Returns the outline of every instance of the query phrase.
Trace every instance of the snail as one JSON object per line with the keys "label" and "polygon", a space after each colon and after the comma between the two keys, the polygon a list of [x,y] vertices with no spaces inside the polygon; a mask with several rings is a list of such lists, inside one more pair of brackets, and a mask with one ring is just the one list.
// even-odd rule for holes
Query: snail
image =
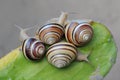
{"label": "snail", "polygon": [[89,42],[92,38],[93,36],[93,30],[91,26],[91,23],[94,21],[90,20],[86,20],[88,19],[84,20],[74,20],[70,22],[69,21],[65,29],[65,36],[67,41],[77,46],[82,46]]}
{"label": "snail", "polygon": [[40,27],[36,33],[36,36],[43,42],[49,45],[51,45],[59,41],[60,41],[60,40],[62,37],[64,33],[64,29],[65,23],[64,22],[66,21],[67,17],[67,13],[63,12],[61,13],[63,14],[61,14],[59,19],[53,18],[55,19],[51,19],[45,26],[44,24],[41,28]]}
{"label": "snail", "polygon": [[26,58],[33,61],[37,61],[40,60],[45,53],[45,49],[46,50],[44,45],[41,41],[36,39],[37,38],[30,37],[26,34],[26,30],[29,30],[31,28],[22,29],[20,26],[16,25],[14,26],[18,27],[21,31],[20,32],[20,39],[22,43],[22,51],[25,57]]}
{"label": "snail", "polygon": [[67,66],[71,64],[69,63],[71,63],[75,60],[80,61],[87,61],[88,62],[87,56],[88,58],[89,54],[86,54],[88,55],[78,53],[76,46],[70,43],[66,42],[59,42],[57,43],[56,43],[49,47],[47,52],[46,55],[48,62],[52,64],[54,66],[58,68],[62,68]]}

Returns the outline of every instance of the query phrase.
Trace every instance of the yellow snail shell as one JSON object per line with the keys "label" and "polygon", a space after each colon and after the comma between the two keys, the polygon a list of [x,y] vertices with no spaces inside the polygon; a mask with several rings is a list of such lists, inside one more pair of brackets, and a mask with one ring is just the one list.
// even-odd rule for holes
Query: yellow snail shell
{"label": "yellow snail shell", "polygon": [[77,46],[82,46],[87,43],[92,39],[93,35],[93,30],[90,24],[90,22],[85,21],[87,20],[83,20],[79,21],[81,20],[75,20],[77,21],[72,21],[66,26],[65,31],[65,36],[68,42],[69,42]]}

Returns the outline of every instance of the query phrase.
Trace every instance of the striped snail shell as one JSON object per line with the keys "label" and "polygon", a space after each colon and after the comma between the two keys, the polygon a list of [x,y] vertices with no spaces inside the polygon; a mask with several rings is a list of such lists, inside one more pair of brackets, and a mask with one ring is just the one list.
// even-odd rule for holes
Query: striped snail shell
{"label": "striped snail shell", "polygon": [[44,44],[40,41],[34,38],[29,38],[25,40],[24,41],[22,46],[22,50],[24,54],[24,55],[26,58],[34,61],[39,60],[42,58],[45,52],[45,48]]}
{"label": "striped snail shell", "polygon": [[31,28],[22,29],[20,26],[16,25],[14,26],[18,27],[21,31],[20,32],[20,39],[22,43],[22,51],[25,57],[26,58],[33,61],[40,60],[43,56],[45,53],[45,47],[43,43],[39,40],[38,40],[35,38],[30,37],[26,34],[26,30],[29,30]]}
{"label": "striped snail shell", "polygon": [[48,62],[50,63],[54,66],[58,68],[62,68],[67,66],[71,64],[74,60],[80,61],[84,61],[88,62],[89,61],[88,58],[89,54],[82,54],[78,52],[76,46],[73,45],[73,44],[66,42],[59,42],[57,43],[56,43],[49,47],[47,53],[46,54]]}
{"label": "striped snail shell", "polygon": [[45,43],[50,45],[55,43],[59,41],[62,37],[64,33],[64,23],[67,17],[67,14],[66,13],[62,13],[59,19],[60,20],[54,20],[56,21],[50,20],[53,21],[45,25],[40,28],[39,29],[37,32],[37,34],[36,34],[41,41]]}
{"label": "striped snail shell", "polygon": [[65,36],[68,42],[69,42],[77,46],[82,46],[87,43],[92,39],[93,35],[93,30],[90,24],[91,24],[92,21],[90,20],[74,20],[76,21],[71,21],[66,27],[65,32]]}
{"label": "striped snail shell", "polygon": [[52,64],[53,65],[58,68],[62,68],[68,66],[71,62],[75,60],[77,56],[77,52],[76,48],[73,44],[65,42],[60,42],[56,43],[49,47],[49,48],[46,54],[48,62]]}

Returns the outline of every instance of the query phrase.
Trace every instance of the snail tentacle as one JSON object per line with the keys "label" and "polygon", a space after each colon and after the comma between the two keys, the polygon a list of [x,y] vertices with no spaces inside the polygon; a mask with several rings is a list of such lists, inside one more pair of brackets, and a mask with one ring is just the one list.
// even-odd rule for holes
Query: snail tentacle
{"label": "snail tentacle", "polygon": [[88,58],[89,54],[82,54],[78,53],[78,55],[76,59],[78,61],[84,61],[89,62]]}
{"label": "snail tentacle", "polygon": [[83,54],[79,52],[78,53],[76,60],[79,61],[85,61],[89,63],[90,61],[89,62],[88,57],[92,54],[93,48],[92,48],[88,54]]}
{"label": "snail tentacle", "polygon": [[88,58],[91,54],[93,49],[87,54],[84,54],[78,53],[76,60],[80,62],[83,61],[88,62],[86,63],[90,64],[91,67],[94,68],[96,67],[90,62]]}
{"label": "snail tentacle", "polygon": [[58,23],[64,26],[65,26],[66,21],[68,17],[68,13],[66,12],[61,12],[61,14],[59,18]]}
{"label": "snail tentacle", "polygon": [[20,31],[20,41],[22,41],[22,42],[27,39],[30,38],[26,32],[27,31],[31,29],[35,28],[35,26],[23,29],[22,27],[15,24],[14,26],[18,28]]}
{"label": "snail tentacle", "polygon": [[20,28],[20,41],[22,42],[27,39],[30,37],[26,34],[26,32],[29,28],[24,29],[21,27],[17,25],[14,26],[17,27],[19,30]]}

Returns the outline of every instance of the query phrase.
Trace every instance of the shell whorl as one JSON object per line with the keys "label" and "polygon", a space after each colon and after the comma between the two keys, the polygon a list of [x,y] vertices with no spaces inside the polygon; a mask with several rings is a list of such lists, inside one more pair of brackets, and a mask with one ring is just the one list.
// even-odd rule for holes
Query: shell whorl
{"label": "shell whorl", "polygon": [[72,43],[77,46],[82,46],[87,43],[92,39],[93,34],[93,30],[90,24],[85,22],[80,23],[76,22],[70,22],[67,26],[65,30],[65,36],[68,42]]}
{"label": "shell whorl", "polygon": [[77,53],[76,47],[72,44],[70,43],[64,42],[61,42],[54,44],[51,46],[49,48],[46,55],[49,63],[50,63],[56,67],[58,68],[62,68],[68,66],[72,61],[76,59]]}
{"label": "shell whorl", "polygon": [[62,27],[60,24],[55,23],[51,23],[46,25],[45,25],[39,29],[38,34],[40,40],[45,43],[50,45],[55,43],[59,41],[62,37],[64,33],[63,25]]}
{"label": "shell whorl", "polygon": [[45,47],[42,42],[41,42],[38,40],[34,38],[29,38],[25,40],[24,41],[22,46],[22,50],[24,54],[24,55],[27,59],[35,61],[36,60],[40,60],[44,54],[45,52]]}
{"label": "shell whorl", "polygon": [[37,34],[38,38],[43,42],[47,44],[51,45],[59,41],[62,37],[64,33],[64,28],[67,18],[67,13],[66,12],[62,12],[59,18],[54,18],[50,20],[47,24],[43,26],[38,30],[36,34]]}
{"label": "shell whorl", "polygon": [[20,33],[20,39],[22,43],[22,51],[25,57],[26,58],[30,60],[36,61],[34,60],[40,60],[44,54],[45,52],[45,47],[43,43],[39,40],[38,40],[35,38],[29,37],[26,32],[26,30],[28,30],[32,28],[33,28],[35,27],[31,27],[24,29],[17,25],[14,25],[21,30]]}

